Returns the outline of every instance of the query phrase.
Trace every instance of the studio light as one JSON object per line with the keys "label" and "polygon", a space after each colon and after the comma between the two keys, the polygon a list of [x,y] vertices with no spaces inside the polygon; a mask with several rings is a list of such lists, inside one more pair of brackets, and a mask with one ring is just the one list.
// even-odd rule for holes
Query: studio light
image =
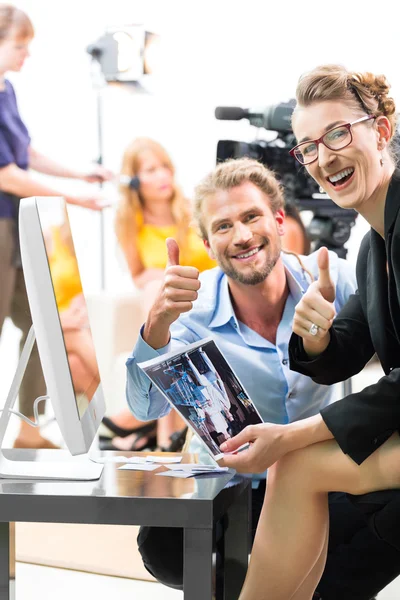
{"label": "studio light", "polygon": [[127,25],[125,26],[108,28],[105,34],[87,48],[88,53],[99,63],[104,77],[107,82],[138,82],[144,75],[154,73],[154,65],[156,65],[159,45],[159,35],[145,31],[144,26],[140,25]]}

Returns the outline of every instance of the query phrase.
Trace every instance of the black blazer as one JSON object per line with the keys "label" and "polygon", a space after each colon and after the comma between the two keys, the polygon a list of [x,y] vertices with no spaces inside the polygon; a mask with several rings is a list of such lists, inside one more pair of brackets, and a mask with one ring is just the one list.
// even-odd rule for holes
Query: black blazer
{"label": "black blazer", "polygon": [[384,240],[373,229],[363,238],[357,261],[357,293],[351,296],[335,320],[331,329],[331,340],[327,349],[315,360],[308,360],[301,339],[293,333],[289,345],[290,368],[313,378],[315,382],[329,385],[346,379],[359,372],[376,352],[381,362],[385,375],[375,384],[357,393],[352,394],[322,410],[321,415],[343,451],[360,464],[396,431],[400,429],[400,210],[400,171],[396,171],[392,177],[386,199],[384,220],[385,234]]}

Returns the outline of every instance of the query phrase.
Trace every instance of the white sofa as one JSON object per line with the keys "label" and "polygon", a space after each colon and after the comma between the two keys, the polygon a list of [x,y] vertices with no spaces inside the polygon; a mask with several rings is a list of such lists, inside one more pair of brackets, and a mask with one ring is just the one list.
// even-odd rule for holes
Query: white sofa
{"label": "white sofa", "polygon": [[88,310],[105,398],[107,407],[107,414],[113,414],[126,407],[125,391],[126,379],[126,372],[125,363],[135,344],[141,326],[145,321],[148,309],[144,304],[144,298],[142,293],[137,291],[118,293],[103,291],[98,293],[87,296]]}

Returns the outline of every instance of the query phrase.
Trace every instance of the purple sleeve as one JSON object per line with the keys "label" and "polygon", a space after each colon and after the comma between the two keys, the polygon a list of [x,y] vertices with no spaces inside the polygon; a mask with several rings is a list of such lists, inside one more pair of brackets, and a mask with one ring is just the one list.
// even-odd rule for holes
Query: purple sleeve
{"label": "purple sleeve", "polygon": [[9,144],[7,139],[0,127],[0,168],[4,167],[15,162],[15,160],[13,155]]}
{"label": "purple sleeve", "polygon": [[14,163],[22,169],[27,169],[29,165],[29,158],[28,151],[30,143],[30,137],[28,131],[19,114],[15,94],[12,86],[10,82],[6,81],[6,86],[4,91],[0,93],[0,168]]}

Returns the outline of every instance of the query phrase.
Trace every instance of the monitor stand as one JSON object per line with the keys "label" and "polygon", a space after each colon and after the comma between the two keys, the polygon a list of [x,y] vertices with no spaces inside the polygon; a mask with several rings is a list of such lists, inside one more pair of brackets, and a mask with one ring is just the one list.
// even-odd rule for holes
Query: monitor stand
{"label": "monitor stand", "polygon": [[[24,461],[9,459],[2,452],[2,444],[11,415],[10,411],[14,406],[32,349],[35,342],[35,335],[33,325],[30,330],[21,355],[0,419],[0,478],[32,480],[53,480],[88,481],[100,479],[104,465],[95,463],[87,458],[75,457],[70,456],[63,460],[39,461]],[[51,450],[47,451],[52,458],[59,452],[64,455],[63,451]],[[10,455],[14,452],[10,450],[6,453]]]}

